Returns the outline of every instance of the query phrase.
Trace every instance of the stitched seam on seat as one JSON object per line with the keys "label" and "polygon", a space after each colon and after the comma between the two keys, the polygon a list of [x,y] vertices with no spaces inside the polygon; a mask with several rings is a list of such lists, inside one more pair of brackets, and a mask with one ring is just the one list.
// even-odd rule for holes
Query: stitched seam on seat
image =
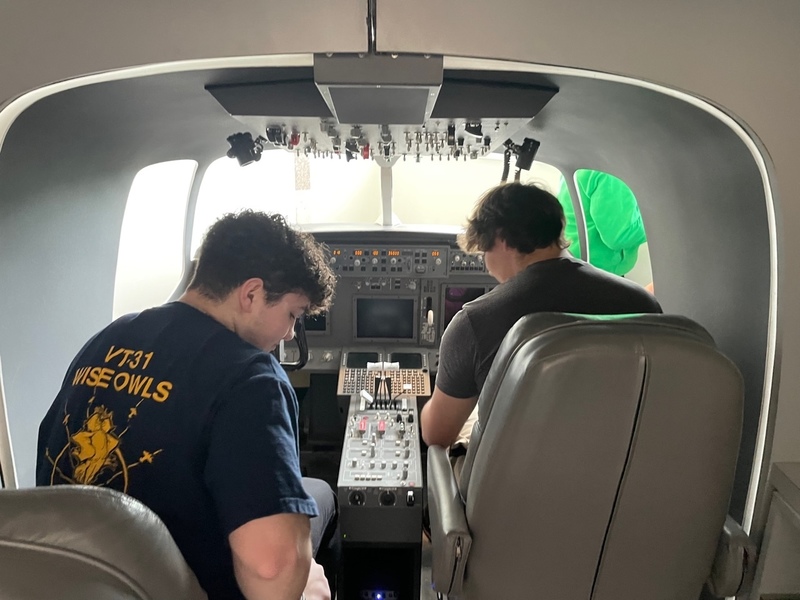
{"label": "stitched seam on seat", "polygon": [[13,540],[0,539],[0,547],[6,547],[22,549],[33,549],[47,553],[60,556],[68,559],[81,561],[99,568],[108,574],[118,579],[129,587],[143,600],[151,600],[151,596],[136,582],[132,578],[112,564],[87,554],[73,550],[68,550],[46,544]]}
{"label": "stitched seam on seat", "polygon": [[644,391],[648,377],[648,362],[645,355],[645,362],[637,406],[627,454],[625,460],[618,483],[609,519],[606,528],[600,550],[589,598],[593,600],[599,575],[603,562],[604,555],[610,531],[614,522],[623,485],[626,478],[628,469],[638,432],[643,405]]}

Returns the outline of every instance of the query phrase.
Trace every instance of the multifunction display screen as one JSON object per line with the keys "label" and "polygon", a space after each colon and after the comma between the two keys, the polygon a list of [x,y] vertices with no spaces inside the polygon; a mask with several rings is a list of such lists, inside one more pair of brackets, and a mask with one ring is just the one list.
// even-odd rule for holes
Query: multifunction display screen
{"label": "multifunction display screen", "polygon": [[414,323],[415,299],[411,298],[356,298],[355,331],[357,339],[384,339],[413,340],[415,336]]}

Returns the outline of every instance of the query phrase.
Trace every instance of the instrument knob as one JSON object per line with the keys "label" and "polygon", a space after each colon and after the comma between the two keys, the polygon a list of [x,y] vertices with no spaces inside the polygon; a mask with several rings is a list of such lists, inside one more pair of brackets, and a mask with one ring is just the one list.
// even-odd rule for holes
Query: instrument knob
{"label": "instrument knob", "polygon": [[359,259],[355,259],[354,262],[354,266],[358,267],[359,266],[361,265],[361,260]]}
{"label": "instrument knob", "polygon": [[364,505],[365,501],[365,497],[364,492],[357,490],[351,492],[348,499],[350,504],[356,506],[360,506]]}
{"label": "instrument knob", "polygon": [[396,502],[396,496],[394,492],[386,490],[381,493],[379,497],[379,501],[382,506],[393,506]]}

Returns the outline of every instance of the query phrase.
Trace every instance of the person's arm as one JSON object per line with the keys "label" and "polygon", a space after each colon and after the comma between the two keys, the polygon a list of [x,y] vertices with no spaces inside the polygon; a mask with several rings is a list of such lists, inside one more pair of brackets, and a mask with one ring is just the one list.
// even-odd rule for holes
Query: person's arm
{"label": "person's arm", "polygon": [[331,600],[332,594],[323,567],[317,563],[314,559],[311,559],[311,566],[306,586],[303,592],[305,600]]}
{"label": "person's arm", "polygon": [[232,532],[229,536],[236,579],[243,594],[249,600],[268,600],[278,598],[299,599],[308,583],[311,563],[311,552],[309,516],[297,514],[278,514],[249,521]]}
{"label": "person's arm", "polygon": [[[272,373],[270,366],[258,363],[251,366],[252,372],[241,377],[241,382],[228,391],[212,417],[205,469],[205,481],[216,505],[221,527],[228,535],[237,582],[247,600],[277,599],[298,600],[308,583],[311,562],[310,517],[318,514],[316,503],[304,490],[301,481],[296,433],[296,401],[290,387]],[[327,600],[323,594],[306,600]]]}
{"label": "person's arm", "polygon": [[460,431],[470,415],[477,402],[478,390],[475,382],[477,354],[475,337],[467,314],[462,310],[454,316],[441,340],[439,362],[436,383],[432,396],[423,407],[420,416],[420,430],[424,441],[429,445],[449,446],[457,440]]}
{"label": "person's arm", "polygon": [[590,211],[597,231],[604,243],[613,250],[623,250],[635,248],[646,242],[646,236],[641,215],[636,198],[628,186],[621,180],[611,175],[599,172],[591,174],[589,185],[590,193]]}
{"label": "person's arm", "polygon": [[448,447],[455,442],[464,424],[470,415],[477,402],[477,397],[465,398],[456,398],[445,393],[436,386],[431,397],[423,407],[420,417],[422,438],[430,446],[435,445]]}

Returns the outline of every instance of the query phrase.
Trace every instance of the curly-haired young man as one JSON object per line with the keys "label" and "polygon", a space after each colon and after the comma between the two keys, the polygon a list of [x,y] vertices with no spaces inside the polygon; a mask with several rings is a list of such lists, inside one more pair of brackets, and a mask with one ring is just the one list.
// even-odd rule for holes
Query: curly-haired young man
{"label": "curly-haired young man", "polygon": [[86,484],[112,487],[138,498],[163,520],[210,599],[306,598],[328,600],[331,593],[322,568],[312,557],[320,546],[335,545],[336,507],[332,490],[321,481],[301,479],[297,427],[298,401],[287,376],[270,352],[283,340],[293,339],[295,322],[305,314],[324,310],[330,303],[336,281],[321,248],[310,235],[293,230],[280,216],[247,211],[224,216],[211,227],[203,242],[192,282],[178,301],[119,318],[89,340],[71,364],[60,391],[39,428],[37,485]]}

